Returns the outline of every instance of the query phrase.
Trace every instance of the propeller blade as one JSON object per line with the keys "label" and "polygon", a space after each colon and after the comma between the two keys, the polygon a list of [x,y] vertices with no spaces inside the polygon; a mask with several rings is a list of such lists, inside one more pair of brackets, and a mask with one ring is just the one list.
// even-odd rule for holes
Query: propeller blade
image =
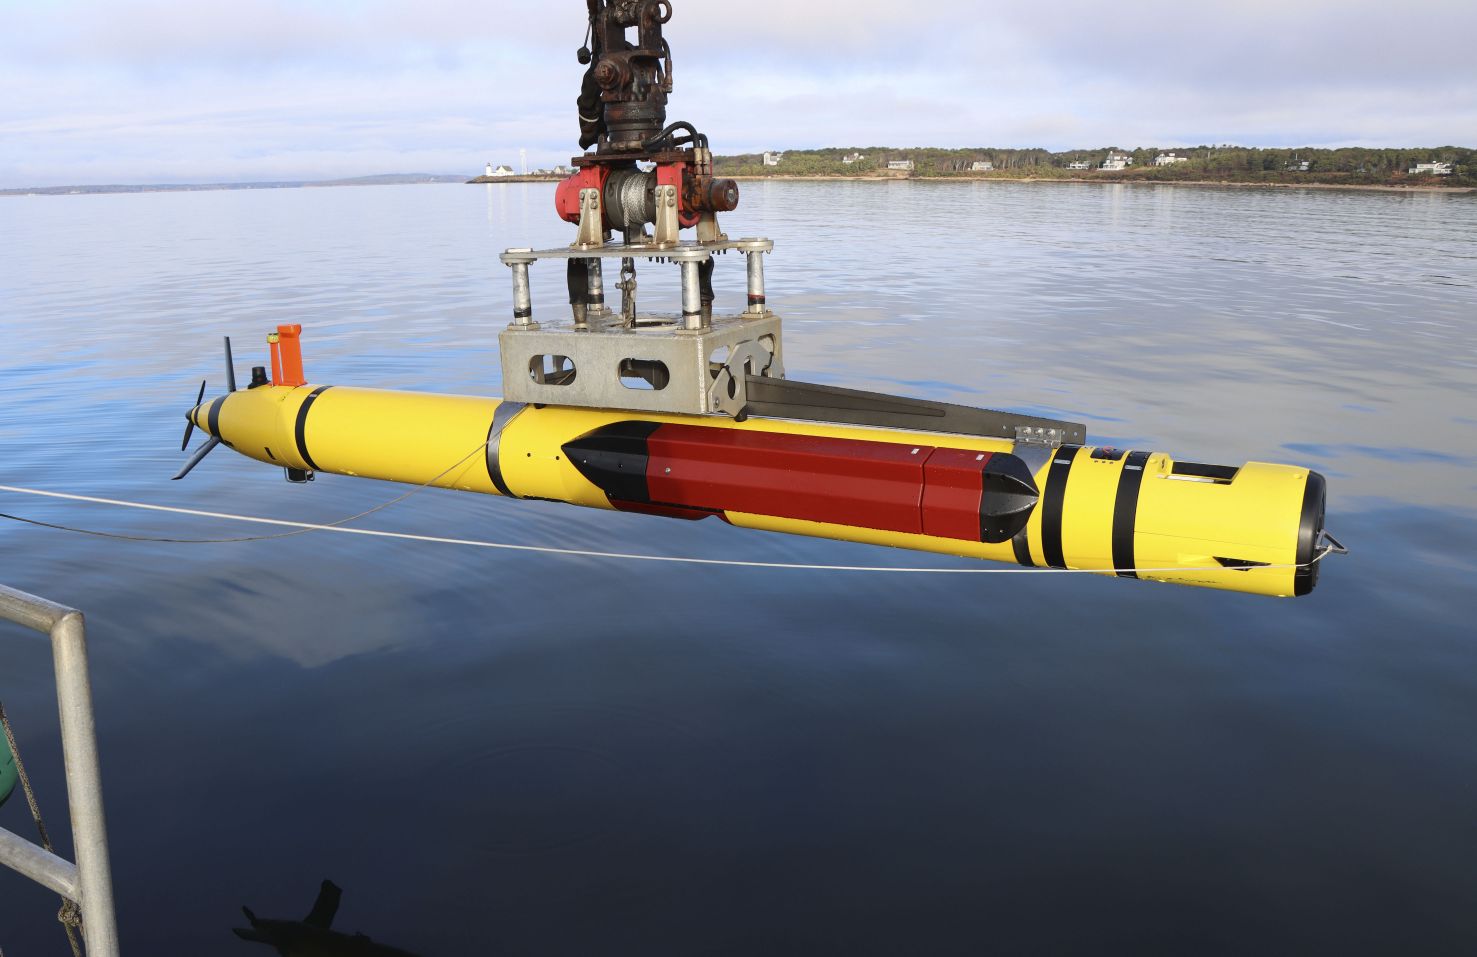
{"label": "propeller blade", "polygon": [[224,344],[227,379],[227,393],[237,391],[230,337],[224,337]]}
{"label": "propeller blade", "polygon": [[[182,452],[186,450],[196,425],[187,412],[187,427],[184,434],[180,451]],[[202,384],[194,407],[198,407],[202,403],[207,384],[207,380],[202,380]]]}
{"label": "propeller blade", "polygon": [[179,473],[174,476],[172,480],[180,480],[186,476],[212,451],[221,443],[221,438],[213,436],[200,447],[191,457]]}

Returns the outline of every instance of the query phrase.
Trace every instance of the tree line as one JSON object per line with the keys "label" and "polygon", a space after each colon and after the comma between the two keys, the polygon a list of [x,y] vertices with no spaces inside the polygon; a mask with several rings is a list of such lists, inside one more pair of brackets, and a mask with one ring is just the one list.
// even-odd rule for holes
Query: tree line
{"label": "tree line", "polygon": [[[1211,179],[1248,182],[1335,182],[1353,185],[1477,185],[1477,149],[1451,146],[1414,148],[1255,148],[1230,145],[1111,147],[1056,152],[1040,149],[967,148],[963,149],[864,147],[787,151],[777,166],[765,166],[761,153],[715,157],[716,172],[731,176],[859,176],[886,175],[889,161],[913,161],[912,176],[929,177],[973,176],[1007,178],[1096,178],[1161,180],[1165,181]],[[1133,163],[1121,172],[1098,169],[1109,152],[1128,154]],[[1418,163],[1451,162],[1453,175],[1409,174]],[[1189,159],[1167,166],[1154,166],[1156,156],[1171,152]],[[975,171],[975,163],[991,163],[993,171]],[[1071,165],[1086,163],[1088,170],[1070,169]]]}

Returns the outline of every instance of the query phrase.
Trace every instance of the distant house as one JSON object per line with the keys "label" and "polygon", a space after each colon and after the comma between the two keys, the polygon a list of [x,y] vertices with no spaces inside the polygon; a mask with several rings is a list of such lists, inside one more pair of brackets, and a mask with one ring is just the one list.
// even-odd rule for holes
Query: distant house
{"label": "distant house", "polygon": [[865,155],[860,153],[852,153],[843,157],[842,160],[843,164],[850,165],[866,159]]}
{"label": "distant house", "polygon": [[1100,165],[1100,169],[1105,170],[1123,170],[1132,164],[1133,160],[1131,154],[1115,150],[1110,152]]}
{"label": "distant house", "polygon": [[1430,162],[1428,163],[1418,163],[1409,170],[1409,174],[1414,175],[1420,174],[1443,175],[1453,175],[1453,164],[1448,162]]}
{"label": "distant house", "polygon": [[1185,153],[1171,151],[1159,154],[1154,161],[1156,167],[1170,166],[1178,163],[1190,161],[1191,157]]}
{"label": "distant house", "polygon": [[1086,161],[1075,161],[1068,164],[1066,169],[1073,170],[1088,170],[1091,168],[1091,164]]}
{"label": "distant house", "polygon": [[887,165],[888,171],[896,171],[913,172],[915,169],[915,163],[911,160],[890,160]]}
{"label": "distant house", "polygon": [[503,165],[499,165],[494,170],[489,163],[489,171],[486,176],[493,177],[509,177],[517,175],[511,166]]}
{"label": "distant house", "polygon": [[574,171],[572,168],[561,165],[556,165],[551,172],[555,175],[564,176],[572,175]]}
{"label": "distant house", "polygon": [[993,161],[975,161],[971,167],[971,172],[982,172],[994,170]]}
{"label": "distant house", "polygon": [[763,165],[767,167],[775,167],[780,164],[784,156],[784,152],[765,152],[763,155]]}
{"label": "distant house", "polygon": [[1310,171],[1311,161],[1295,158],[1287,164],[1285,168],[1287,171],[1306,172]]}

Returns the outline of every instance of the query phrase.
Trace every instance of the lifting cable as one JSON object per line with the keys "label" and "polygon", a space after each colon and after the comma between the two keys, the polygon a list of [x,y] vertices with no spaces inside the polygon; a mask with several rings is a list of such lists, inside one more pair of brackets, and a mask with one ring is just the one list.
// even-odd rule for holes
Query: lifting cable
{"label": "lifting cable", "polygon": [[[294,529],[278,534],[223,538],[169,538],[116,533],[56,523],[0,512],[0,519],[41,527],[115,540],[167,544],[227,544],[281,540],[317,531],[399,540],[579,558],[756,569],[922,575],[1055,574],[1072,573],[1106,575],[1134,572],[1141,574],[1199,572],[1207,570],[1204,566],[1120,569],[993,567],[902,567],[796,563],[666,556],[496,542],[347,527],[350,523],[388,509],[433,485],[488,447],[485,442],[438,475],[407,492],[380,505],[327,524],[320,524],[167,506],[6,485],[0,485],[0,491],[76,502]],[[1257,565],[1257,570],[1283,570],[1309,568],[1340,549],[1321,543],[1316,555],[1307,563]]]}

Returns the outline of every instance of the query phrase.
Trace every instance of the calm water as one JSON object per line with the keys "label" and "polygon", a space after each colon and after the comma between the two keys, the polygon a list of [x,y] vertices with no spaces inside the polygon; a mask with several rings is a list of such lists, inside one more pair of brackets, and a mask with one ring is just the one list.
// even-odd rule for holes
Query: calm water
{"label": "calm water", "polygon": [[[304,916],[325,876],[346,890],[337,927],[422,954],[1470,953],[1477,944],[1477,600],[1477,197],[1071,185],[750,183],[730,233],[773,235],[770,300],[786,318],[791,376],[1078,418],[1096,441],[1210,462],[1289,461],[1330,477],[1329,527],[1352,547],[1308,599],[1283,601],[1080,576],[908,577],[649,567],[328,536],[214,546],[128,545],[0,522],[0,579],[88,612],[122,929],[129,954],[267,954],[230,936],[243,903],[269,916]],[[0,478],[6,484],[328,522],[398,495],[392,486],[331,476],[294,488],[278,472],[220,450],[185,482],[171,484],[184,412],[204,376],[221,388],[220,335],[235,337],[240,374],[263,361],[265,331],[301,321],[312,381],[497,395],[496,333],[510,312],[503,247],[568,242],[546,186],[499,185],[0,199]],[[666,520],[430,491],[368,521],[374,527],[509,541],[778,561],[917,564],[917,556]],[[66,831],[48,647],[10,627],[0,631],[0,685],[55,830]],[[144,535],[244,534],[242,527],[0,494],[0,511]],[[0,947],[17,957],[65,952],[50,896],[0,873]],[[720,308],[741,308],[741,260],[719,262]],[[536,271],[536,302],[557,303],[562,270]],[[0,826],[26,830],[19,801],[0,811]],[[643,273],[643,294],[674,288]]]}

